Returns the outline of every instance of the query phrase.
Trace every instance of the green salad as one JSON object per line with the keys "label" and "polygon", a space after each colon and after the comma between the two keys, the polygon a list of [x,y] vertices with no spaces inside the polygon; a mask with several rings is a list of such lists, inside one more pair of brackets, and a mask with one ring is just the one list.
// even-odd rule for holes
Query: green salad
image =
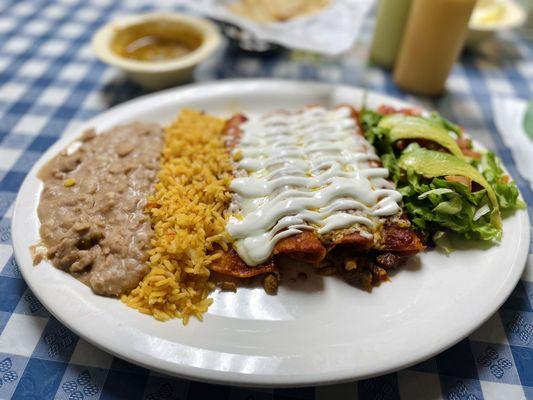
{"label": "green salad", "polygon": [[516,185],[501,167],[499,159],[491,152],[477,152],[472,147],[471,141],[465,137],[459,127],[435,113],[424,116],[416,115],[412,112],[405,113],[388,111],[387,116],[375,111],[363,109],[360,114],[360,123],[367,139],[376,149],[381,158],[383,165],[390,170],[390,177],[396,184],[399,191],[403,196],[406,211],[415,228],[427,238],[443,248],[447,233],[453,232],[467,239],[484,240],[500,240],[502,235],[501,212],[525,207]]}

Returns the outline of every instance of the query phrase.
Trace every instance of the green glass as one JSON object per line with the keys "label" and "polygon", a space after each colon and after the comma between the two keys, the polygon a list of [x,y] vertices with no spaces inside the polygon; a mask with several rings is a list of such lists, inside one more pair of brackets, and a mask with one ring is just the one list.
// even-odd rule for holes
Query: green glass
{"label": "green glass", "polygon": [[370,60],[380,66],[387,68],[392,68],[396,59],[403,35],[409,12],[412,0],[381,0],[377,10],[376,23],[370,53]]}

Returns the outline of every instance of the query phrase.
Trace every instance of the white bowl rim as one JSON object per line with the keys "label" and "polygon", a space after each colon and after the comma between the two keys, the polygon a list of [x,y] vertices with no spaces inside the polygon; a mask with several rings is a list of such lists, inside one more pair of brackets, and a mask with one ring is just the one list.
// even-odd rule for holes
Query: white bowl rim
{"label": "white bowl rim", "polygon": [[517,3],[515,0],[509,0],[501,3],[505,8],[505,15],[503,19],[499,21],[488,24],[477,24],[469,21],[468,28],[473,31],[481,31],[492,32],[511,29],[517,28],[521,26],[526,22],[527,16],[526,11],[522,5]]}
{"label": "white bowl rim", "polygon": [[[101,61],[130,72],[149,73],[162,73],[185,69],[198,64],[209,56],[218,46],[221,40],[221,36],[215,24],[206,19],[194,17],[189,15],[175,12],[171,13],[166,13],[156,12],[131,15],[120,17],[110,22],[103,26],[93,35],[92,42],[92,48]],[[198,48],[183,56],[172,60],[156,61],[138,61],[119,56],[111,50],[110,45],[117,29],[123,29],[128,27],[146,22],[164,20],[188,25],[197,30],[202,34],[203,38],[202,42]]]}

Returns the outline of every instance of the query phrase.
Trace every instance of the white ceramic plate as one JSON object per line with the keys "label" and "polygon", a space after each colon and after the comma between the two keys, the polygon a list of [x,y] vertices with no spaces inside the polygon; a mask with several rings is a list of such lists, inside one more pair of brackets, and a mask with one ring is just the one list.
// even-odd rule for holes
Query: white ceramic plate
{"label": "white ceramic plate", "polygon": [[[313,102],[330,107],[345,102],[360,106],[365,92],[356,88],[323,84],[266,80],[244,81],[226,81],[190,86],[149,95],[120,105],[102,114],[60,140],[45,153],[24,181],[17,199],[12,227],[12,235],[16,258],[26,282],[38,298],[55,317],[85,339],[111,353],[143,366],[182,377],[230,384],[276,386],[323,384],[373,376],[412,365],[440,352],[465,337],[497,310],[514,288],[524,267],[529,239],[527,211],[520,211],[504,220],[504,239],[499,246],[482,248],[474,245],[447,256],[435,251],[423,254],[370,294],[347,285],[338,278],[310,276],[306,281],[288,282],[281,286],[277,296],[267,296],[261,288],[239,289],[237,293],[213,293],[215,301],[202,323],[194,320],[184,328],[179,320],[162,323],[125,306],[119,301],[94,295],[89,289],[67,274],[44,262],[34,268],[28,248],[38,240],[39,223],[36,210],[42,185],[35,175],[41,166],[89,126],[100,130],[135,120],[170,122],[181,107],[196,107],[218,115],[229,115],[237,111],[253,114],[281,108],[297,108]],[[403,107],[406,103],[374,93],[368,93],[367,102],[372,107],[384,103]]]}

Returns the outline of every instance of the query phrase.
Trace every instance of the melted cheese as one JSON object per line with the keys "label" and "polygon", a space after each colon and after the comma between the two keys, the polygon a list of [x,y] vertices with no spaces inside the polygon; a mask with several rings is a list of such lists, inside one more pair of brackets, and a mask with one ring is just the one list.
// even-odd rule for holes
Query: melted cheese
{"label": "melted cheese", "polygon": [[277,242],[284,238],[300,233],[304,230],[315,230],[319,235],[360,224],[373,230],[379,217],[395,215],[400,211],[401,195],[386,178],[388,174],[388,169],[370,166],[369,161],[380,161],[372,147],[357,131],[356,123],[351,116],[350,109],[345,107],[329,111],[320,107],[314,107],[295,114],[278,113],[245,122],[241,127],[243,132],[240,143],[234,151],[239,160],[236,164],[238,177],[233,180],[230,187],[234,194],[234,200],[230,210],[243,216],[230,216],[226,229],[234,240],[234,247],[242,259],[249,265],[258,265],[270,257]]}

